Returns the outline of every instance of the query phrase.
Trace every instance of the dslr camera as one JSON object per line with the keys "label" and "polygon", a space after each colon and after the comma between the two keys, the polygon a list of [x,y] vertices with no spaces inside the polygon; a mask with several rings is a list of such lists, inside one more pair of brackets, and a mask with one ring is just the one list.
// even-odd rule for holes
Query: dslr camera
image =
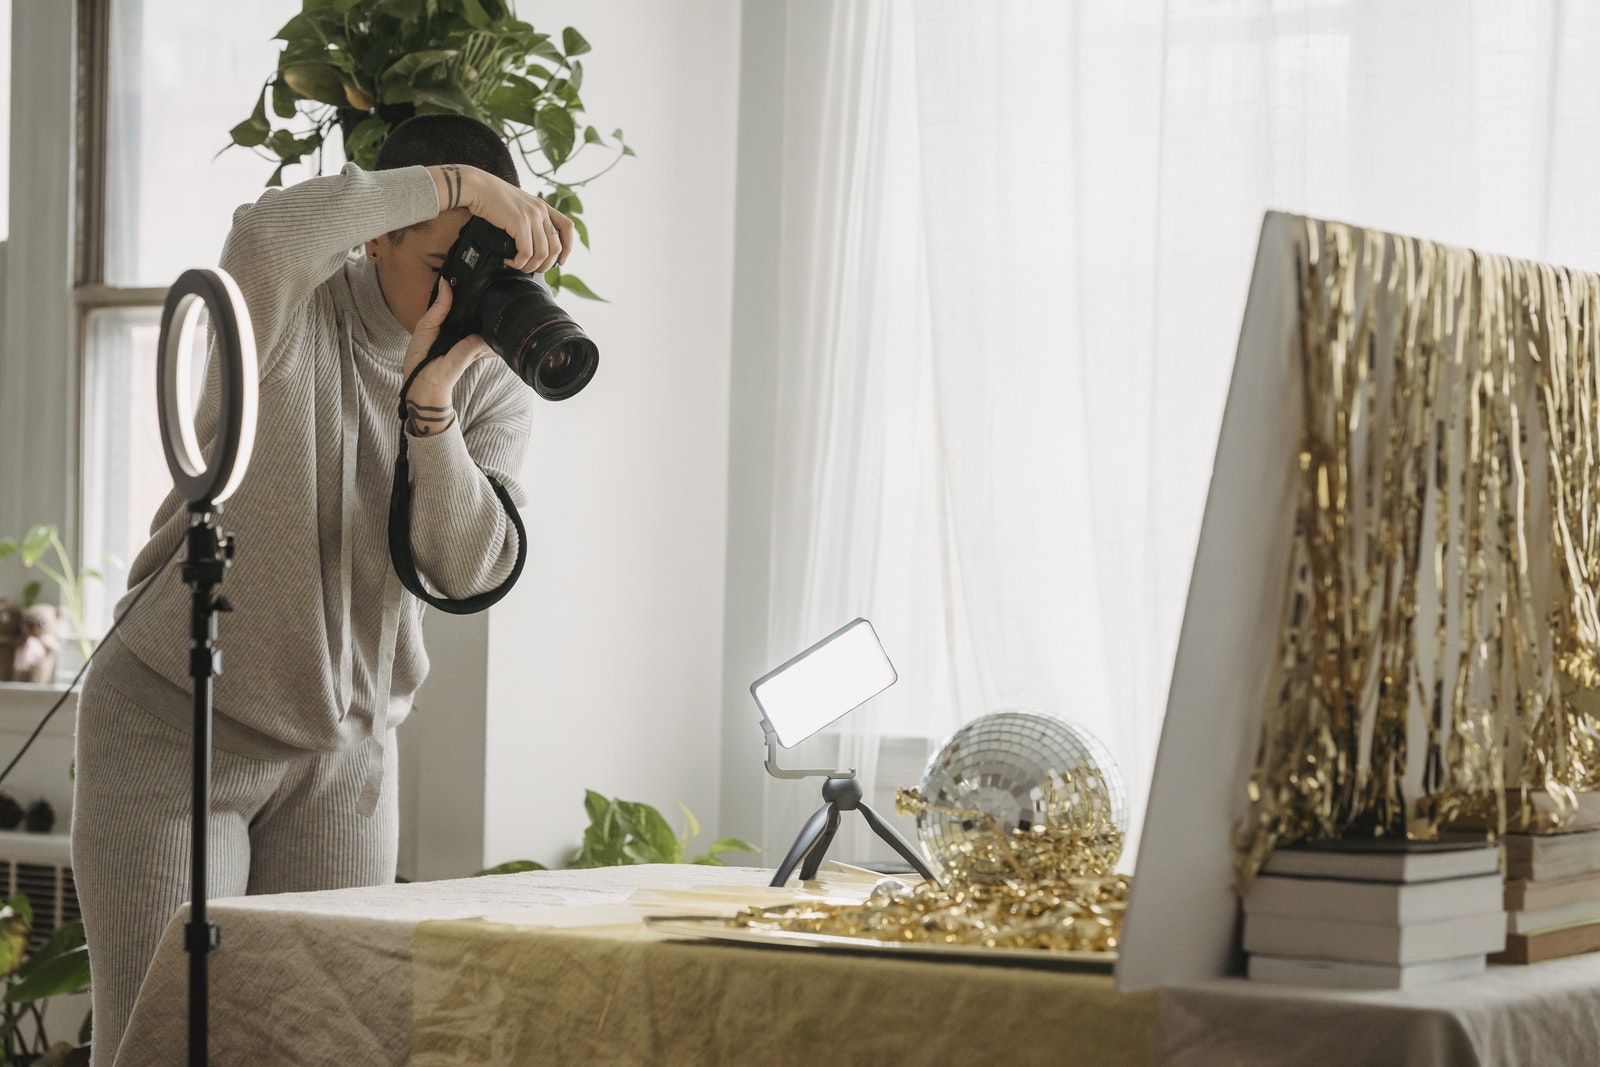
{"label": "dslr camera", "polygon": [[594,376],[598,362],[598,348],[568,316],[539,281],[505,264],[505,260],[516,253],[516,243],[506,231],[475,215],[470,217],[446,256],[439,281],[453,287],[453,301],[434,348],[442,353],[468,335],[479,334],[522,380],[548,401],[563,400],[581,391]]}

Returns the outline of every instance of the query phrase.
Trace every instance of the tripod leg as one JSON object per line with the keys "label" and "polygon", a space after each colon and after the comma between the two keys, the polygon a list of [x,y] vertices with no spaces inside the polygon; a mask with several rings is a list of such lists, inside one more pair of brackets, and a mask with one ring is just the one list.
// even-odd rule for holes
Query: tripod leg
{"label": "tripod leg", "polygon": [[891,826],[878,816],[876,812],[863,802],[856,806],[875,833],[892,847],[924,878],[931,882],[935,882],[936,878],[921,855]]}
{"label": "tripod leg", "polygon": [[840,812],[836,804],[830,802],[827,806],[828,815],[826,827],[815,845],[807,854],[801,868],[800,877],[803,882],[815,878],[821,862],[836,833],[841,821]]}
{"label": "tripod leg", "polygon": [[769,884],[773,887],[782,887],[798,863],[810,852],[822,834],[834,805],[829,803],[816,810],[802,828],[778,868],[774,878]]}

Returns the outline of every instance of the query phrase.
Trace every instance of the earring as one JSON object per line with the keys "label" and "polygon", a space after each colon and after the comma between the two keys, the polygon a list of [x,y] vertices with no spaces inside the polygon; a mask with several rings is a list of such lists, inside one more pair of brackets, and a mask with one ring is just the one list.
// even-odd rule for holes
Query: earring
{"label": "earring", "polygon": [[369,257],[373,259],[377,259],[377,253],[374,251],[369,252]]}

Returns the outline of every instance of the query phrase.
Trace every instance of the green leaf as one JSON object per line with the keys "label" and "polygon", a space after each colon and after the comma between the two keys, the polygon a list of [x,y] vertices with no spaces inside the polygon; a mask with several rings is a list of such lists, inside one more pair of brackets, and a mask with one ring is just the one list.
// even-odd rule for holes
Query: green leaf
{"label": "green leaf", "polygon": [[584,54],[590,51],[591,47],[584,37],[575,29],[570,26],[562,30],[563,44],[566,55],[570,57]]}
{"label": "green leaf", "polygon": [[701,829],[697,819],[689,808],[680,801],[679,806],[686,818],[687,824],[685,831],[680,837],[680,841],[686,844],[690,840],[700,834]]}
{"label": "green leaf", "polygon": [[473,876],[483,876],[547,870],[546,866],[530,860],[513,860],[476,872]]}
{"label": "green leaf", "polygon": [[372,7],[373,13],[379,15],[387,15],[404,21],[423,17],[427,10],[424,0],[381,0]]}
{"label": "green leaf", "polygon": [[78,1040],[81,1046],[88,1046],[92,1039],[92,1009],[86,1014],[78,1034]]}
{"label": "green leaf", "polygon": [[542,279],[553,294],[560,292],[562,272],[559,265],[553,265],[542,274]]}
{"label": "green leaf", "polygon": [[22,591],[20,605],[24,611],[37,602],[42,589],[42,583],[38,580],[32,580],[25,584]]}
{"label": "green leaf", "polygon": [[21,551],[22,561],[25,566],[33,566],[49,547],[52,539],[56,533],[55,526],[47,524],[33,526],[23,537]]}
{"label": "green leaf", "polygon": [[491,114],[522,125],[531,127],[535,125],[538,117],[537,92],[527,90],[514,83],[509,83],[499,87],[489,94],[484,103],[485,109]]}
{"label": "green leaf", "polygon": [[390,129],[389,123],[376,116],[370,116],[357,125],[345,143],[345,154],[348,159],[360,159],[368,150],[375,151]]}
{"label": "green leaf", "polygon": [[20,542],[14,538],[7,538],[0,541],[0,560],[4,559],[20,550]]}
{"label": "green leaf", "polygon": [[57,928],[45,944],[33,952],[21,966],[17,972],[18,978],[25,978],[51,960],[86,944],[82,921],[73,920]]}
{"label": "green leaf", "polygon": [[90,984],[90,967],[87,946],[79,946],[47,961],[32,973],[11,985],[2,998],[6,1003],[28,1003],[80,991]]}
{"label": "green leaf", "polygon": [[552,105],[541,108],[536,117],[535,128],[541,149],[553,167],[559,167],[571,153],[576,135],[575,125],[570,114],[562,107]]}
{"label": "green leaf", "polygon": [[592,821],[585,831],[582,845],[569,866],[579,868],[621,865],[631,863],[624,850],[627,833],[620,820],[616,804],[592,790],[587,790],[585,798],[585,809]]}
{"label": "green leaf", "polygon": [[31,931],[34,920],[34,915],[31,903],[25,893],[18,892],[5,900],[4,907],[0,909],[0,916],[3,916],[3,911],[7,908],[19,915]]}
{"label": "green leaf", "polygon": [[305,61],[287,64],[280,72],[280,78],[285,81],[294,95],[338,107],[348,107],[348,102],[344,89],[344,80],[338,67],[328,62]]}
{"label": "green leaf", "polygon": [[580,240],[586,249],[590,247],[588,229],[586,224],[582,219],[575,216],[570,216]]}
{"label": "green leaf", "polygon": [[286,163],[282,163],[277,167],[269,178],[266,183],[266,187],[281,187],[283,171],[290,164]]}
{"label": "green leaf", "polygon": [[269,131],[257,126],[249,119],[233,127],[230,131],[230,137],[233,144],[245,147],[255,147],[260,145],[264,142]]}
{"label": "green leaf", "polygon": [[485,29],[489,27],[492,21],[489,15],[476,0],[460,0],[463,17],[474,29]]}
{"label": "green leaf", "polygon": [[558,66],[565,64],[565,56],[550,41],[548,36],[541,35],[528,47],[530,52],[543,58]]}
{"label": "green leaf", "polygon": [[561,290],[570,291],[581,298],[593,300],[600,302],[610,302],[591,290],[587,285],[574,275],[568,273],[561,275]]}
{"label": "green leaf", "polygon": [[627,853],[640,863],[678,863],[682,856],[680,842],[665,818],[656,808],[644,803],[619,800],[617,806],[632,839],[627,848]]}
{"label": "green leaf", "polygon": [[726,866],[724,862],[711,854],[706,854],[696,857],[689,862],[695,865]]}
{"label": "green leaf", "polygon": [[709,854],[714,855],[730,852],[755,853],[760,851],[759,846],[750,843],[741,839],[730,837],[717,839],[710,847]]}
{"label": "green leaf", "polygon": [[478,117],[479,110],[469,97],[460,88],[453,85],[445,85],[436,87],[417,87],[412,90],[412,100],[419,105],[419,113],[427,113],[427,107],[448,113]]}
{"label": "green leaf", "polygon": [[414,83],[419,76],[449,64],[458,54],[455,49],[425,49],[407,53],[396,60],[384,70],[380,78],[381,87],[387,88]]}
{"label": "green leaf", "polygon": [[0,908],[0,975],[8,975],[14,973],[23,961],[26,950],[26,944],[31,923],[31,912],[27,919],[13,907]]}
{"label": "green leaf", "polygon": [[271,91],[273,110],[278,117],[288,119],[294,118],[297,112],[294,94],[282,77],[274,76],[269,83]]}
{"label": "green leaf", "polygon": [[604,144],[603,139],[597,130],[592,126],[585,126],[583,138],[586,144]]}
{"label": "green leaf", "polygon": [[581,62],[573,62],[570,66],[569,80],[574,92],[581,88],[584,72]]}
{"label": "green leaf", "polygon": [[600,822],[610,817],[614,806],[611,801],[593,790],[586,790],[584,804],[586,813],[592,822]]}

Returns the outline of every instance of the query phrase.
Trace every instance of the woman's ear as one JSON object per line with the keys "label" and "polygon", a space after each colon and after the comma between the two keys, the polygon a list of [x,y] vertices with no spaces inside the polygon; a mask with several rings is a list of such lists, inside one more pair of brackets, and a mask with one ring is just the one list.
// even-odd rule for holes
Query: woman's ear
{"label": "woman's ear", "polygon": [[384,241],[384,237],[382,236],[366,241],[364,246],[369,259],[377,259],[379,255],[381,245]]}

